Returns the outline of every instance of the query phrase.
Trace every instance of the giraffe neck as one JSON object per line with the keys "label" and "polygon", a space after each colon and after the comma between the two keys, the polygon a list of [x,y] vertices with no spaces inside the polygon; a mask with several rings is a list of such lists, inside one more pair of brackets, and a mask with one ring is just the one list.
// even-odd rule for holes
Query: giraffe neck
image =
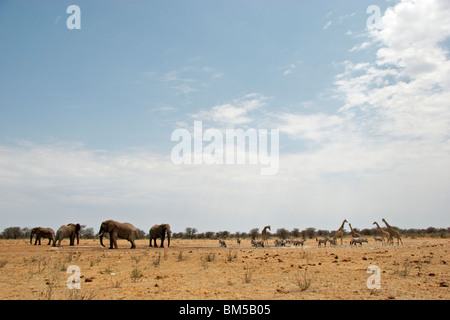
{"label": "giraffe neck", "polygon": [[337,230],[343,230],[345,222],[344,220],[343,223],[342,223],[340,228]]}
{"label": "giraffe neck", "polygon": [[385,221],[384,221],[386,225],[389,230],[395,230]]}

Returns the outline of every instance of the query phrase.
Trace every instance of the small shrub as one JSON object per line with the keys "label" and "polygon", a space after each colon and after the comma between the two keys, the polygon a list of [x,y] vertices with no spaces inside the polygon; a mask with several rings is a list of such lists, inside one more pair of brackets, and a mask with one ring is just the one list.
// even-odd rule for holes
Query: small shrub
{"label": "small shrub", "polygon": [[402,266],[402,268],[396,268],[398,269],[394,270],[394,274],[405,277],[409,275],[411,267],[411,266],[408,259],[406,259]]}
{"label": "small shrub", "polygon": [[144,276],[142,272],[138,267],[139,266],[135,265],[132,270],[130,276],[130,277],[134,283],[135,282]]}
{"label": "small shrub", "polygon": [[307,267],[303,272],[299,269],[295,274],[294,272],[295,281],[301,292],[305,291],[311,286],[312,280],[308,275],[307,272]]}
{"label": "small shrub", "polygon": [[246,264],[244,276],[244,281],[245,283],[249,283],[251,282],[254,270],[254,268],[250,268],[247,262]]}
{"label": "small shrub", "polygon": [[205,255],[205,261],[207,262],[211,262],[215,261],[215,253],[209,253]]}
{"label": "small shrub", "polygon": [[183,253],[181,250],[178,255],[177,259],[180,263],[180,261],[184,261],[187,260],[187,257],[183,255]]}
{"label": "small shrub", "polygon": [[237,252],[231,249],[230,249],[227,254],[227,260],[228,262],[232,262],[233,260],[237,258]]}
{"label": "small shrub", "polygon": [[161,254],[159,251],[157,255],[153,257],[153,262],[152,262],[154,266],[154,267],[158,267],[160,265],[161,259]]}
{"label": "small shrub", "polygon": [[120,287],[122,283],[121,281],[114,281],[113,278],[113,274],[110,274],[111,283],[113,288],[120,288]]}
{"label": "small shrub", "polygon": [[111,268],[111,264],[109,262],[108,265],[105,269],[104,272],[107,274],[111,274],[113,272]]}
{"label": "small shrub", "polygon": [[0,269],[4,267],[8,262],[7,260],[1,260],[0,263]]}

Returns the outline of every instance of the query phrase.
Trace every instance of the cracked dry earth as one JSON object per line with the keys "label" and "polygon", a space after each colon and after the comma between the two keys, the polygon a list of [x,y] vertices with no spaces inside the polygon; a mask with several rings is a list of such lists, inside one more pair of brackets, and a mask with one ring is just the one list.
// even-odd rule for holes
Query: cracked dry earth
{"label": "cracked dry earth", "polygon": [[[171,248],[148,248],[148,240],[137,240],[137,249],[130,250],[128,241],[119,240],[119,249],[111,250],[101,247],[98,240],[81,240],[79,246],[69,247],[66,239],[60,249],[45,245],[38,246],[30,245],[27,240],[0,240],[0,299],[92,299],[96,300],[123,299],[168,299],[223,300],[256,299],[267,300],[320,299],[450,299],[449,254],[450,240],[426,238],[411,239],[405,238],[404,245],[385,246],[370,240],[361,247],[350,247],[346,238],[343,246],[327,247],[318,247],[314,239],[307,240],[304,247],[273,247],[274,239],[270,239],[270,247],[254,248],[250,246],[250,239],[244,239],[239,247],[233,239],[227,240],[228,248],[221,248],[217,240],[186,240],[172,239]],[[380,273],[380,289],[368,289],[367,280],[372,274],[367,273],[367,268],[372,265],[378,266]],[[70,265],[78,265],[80,272],[80,289],[68,289],[67,278],[77,276],[66,272]]]}

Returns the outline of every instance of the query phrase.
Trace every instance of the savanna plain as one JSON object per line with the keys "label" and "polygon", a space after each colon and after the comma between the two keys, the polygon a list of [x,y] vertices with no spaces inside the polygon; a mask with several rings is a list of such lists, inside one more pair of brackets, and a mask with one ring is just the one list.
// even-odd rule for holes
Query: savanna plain
{"label": "savanna plain", "polygon": [[[346,237],[343,245],[319,247],[314,239],[308,239],[302,247],[289,246],[274,247],[274,239],[269,239],[269,246],[254,248],[246,238],[238,245],[234,239],[228,239],[226,248],[220,246],[217,240],[198,240],[172,239],[170,248],[148,248],[148,240],[137,240],[137,249],[129,249],[129,243],[123,239],[118,241],[119,249],[109,249],[101,247],[98,240],[82,239],[79,245],[70,247],[68,239],[64,240],[61,247],[48,246],[45,239],[40,246],[31,245],[28,240],[0,240],[0,300],[42,299],[129,300],[133,299],[172,300],[209,300],[220,299],[229,300],[252,299],[264,300],[323,299],[409,299],[450,299],[449,256],[450,240],[437,238],[403,239],[404,245],[383,245],[374,241],[351,247]],[[368,289],[367,280],[372,274],[366,272],[372,264],[380,269],[380,289]],[[80,289],[68,289],[67,278],[76,275],[67,273],[67,267],[77,265],[80,271]]]}

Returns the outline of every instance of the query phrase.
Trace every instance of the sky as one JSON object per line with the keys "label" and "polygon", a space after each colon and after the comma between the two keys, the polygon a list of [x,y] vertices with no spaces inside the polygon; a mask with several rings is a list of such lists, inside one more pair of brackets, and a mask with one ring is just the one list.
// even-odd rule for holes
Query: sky
{"label": "sky", "polygon": [[[153,224],[169,223],[175,233],[194,226],[199,232],[224,230],[246,232],[269,225],[273,228],[337,230],[345,218],[357,229],[371,228],[384,217],[392,225],[402,228],[450,227],[450,54],[450,1],[443,0],[364,1],[360,0],[326,1],[213,0],[209,1],[56,1],[0,1],[0,230],[10,226],[59,228],[63,224],[78,222],[96,230],[107,218],[130,223],[147,232]],[[201,121],[204,130],[210,128],[224,132],[228,129],[279,130],[278,171],[272,175],[260,175],[263,164],[175,164],[170,154],[178,142],[170,138],[177,128],[194,133],[194,121]],[[79,15],[67,8],[71,5],[79,6]],[[80,29],[68,28],[78,21]]]}

